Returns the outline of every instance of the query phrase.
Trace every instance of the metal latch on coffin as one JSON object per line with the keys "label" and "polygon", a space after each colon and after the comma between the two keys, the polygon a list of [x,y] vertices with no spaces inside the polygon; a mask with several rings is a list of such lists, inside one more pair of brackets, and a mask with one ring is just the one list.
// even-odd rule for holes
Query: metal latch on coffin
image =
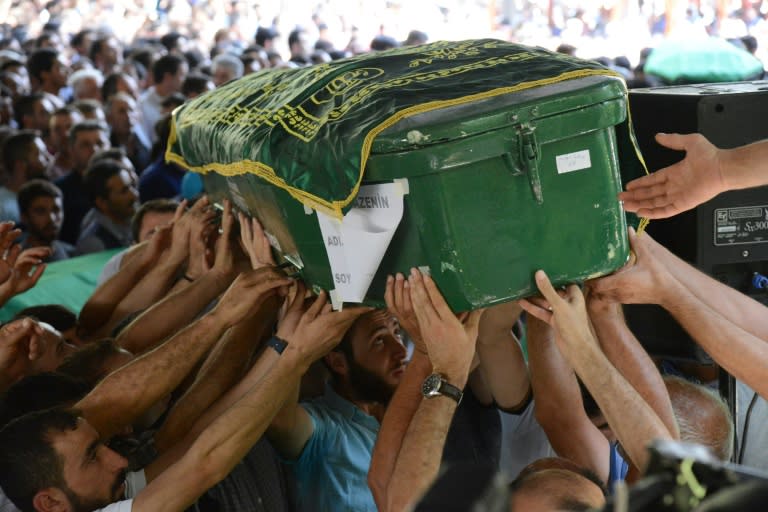
{"label": "metal latch on coffin", "polygon": [[540,152],[535,135],[535,127],[528,124],[523,124],[518,127],[518,139],[520,151],[520,161],[523,171],[528,177],[532,192],[538,204],[543,204],[543,197],[539,169]]}

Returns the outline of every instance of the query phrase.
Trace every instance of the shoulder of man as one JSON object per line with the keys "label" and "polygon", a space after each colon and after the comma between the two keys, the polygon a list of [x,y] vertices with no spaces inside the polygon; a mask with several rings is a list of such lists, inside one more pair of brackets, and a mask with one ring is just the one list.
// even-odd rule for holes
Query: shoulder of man
{"label": "shoulder of man", "polygon": [[106,249],[106,245],[101,237],[98,228],[101,226],[94,222],[87,227],[85,231],[82,232],[78,238],[76,246],[76,254],[81,255],[102,251]]}

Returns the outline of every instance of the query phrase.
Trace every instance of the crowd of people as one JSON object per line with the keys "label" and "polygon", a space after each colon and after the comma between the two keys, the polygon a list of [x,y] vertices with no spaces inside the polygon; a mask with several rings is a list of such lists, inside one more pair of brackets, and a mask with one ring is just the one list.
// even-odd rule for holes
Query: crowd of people
{"label": "crowd of people", "polygon": [[[287,37],[289,56],[277,51],[275,27],[261,27],[247,43],[229,31],[218,31],[209,55],[202,54],[178,31],[126,45],[113,34],[84,28],[65,43],[55,22],[33,39],[4,38],[0,52],[0,168],[0,306],[37,285],[48,263],[109,249],[120,250],[104,267],[98,285],[78,315],[57,303],[31,306],[0,327],[0,511],[178,511],[407,510],[427,494],[442,468],[465,468],[500,476],[510,493],[510,511],[599,509],[619,482],[637,482],[649,462],[647,445],[654,440],[681,440],[705,445],[720,461],[734,460],[734,423],[750,422],[750,456],[739,461],[768,470],[768,439],[762,427],[768,405],[761,397],[751,419],[736,418],[700,372],[671,374],[644,350],[623,319],[622,304],[659,304],[672,314],[714,361],[759,396],[768,398],[763,372],[768,364],[768,324],[765,306],[697,271],[645,234],[628,233],[635,258],[616,274],[556,290],[542,270],[535,277],[541,296],[458,314],[450,310],[433,279],[417,270],[388,277],[384,309],[349,307],[334,312],[326,292],[315,293],[277,262],[259,222],[233,210],[232,204],[212,205],[192,175],[164,159],[172,110],[186,101],[244,75],[264,69],[309,66],[358,53],[427,42],[427,34],[414,30],[404,42],[379,34],[368,45],[339,48],[321,36],[314,43],[307,31],[296,28]],[[726,151],[717,149],[700,135],[659,134],[658,143],[687,153],[682,162],[630,183],[620,197],[626,210],[652,219],[673,216],[728,190],[768,185],[768,141]],[[633,73],[621,59],[606,63]]]}

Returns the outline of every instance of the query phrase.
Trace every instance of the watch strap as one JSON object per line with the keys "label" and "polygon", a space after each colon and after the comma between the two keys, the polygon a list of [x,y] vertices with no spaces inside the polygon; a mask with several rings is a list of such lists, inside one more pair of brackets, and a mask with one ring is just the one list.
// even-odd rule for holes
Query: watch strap
{"label": "watch strap", "polygon": [[439,386],[438,392],[443,395],[451,398],[456,401],[457,405],[460,404],[463,397],[463,391],[459,388],[449,383],[446,379],[441,377],[440,388]]}
{"label": "watch strap", "polygon": [[282,354],[288,344],[285,340],[276,336],[272,336],[267,342],[267,346],[273,348],[278,354]]}
{"label": "watch strap", "polygon": [[437,396],[445,396],[455,400],[458,406],[463,398],[463,391],[459,388],[449,383],[443,375],[435,372],[426,378],[422,387],[422,393],[425,398],[433,398]]}

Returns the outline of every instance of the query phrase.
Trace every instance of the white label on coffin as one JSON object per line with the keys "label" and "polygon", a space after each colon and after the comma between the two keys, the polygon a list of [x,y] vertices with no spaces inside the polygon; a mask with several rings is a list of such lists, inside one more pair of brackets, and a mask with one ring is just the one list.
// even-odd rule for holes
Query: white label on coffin
{"label": "white label on coffin", "polygon": [[403,186],[398,183],[361,186],[352,208],[341,221],[317,211],[317,216],[330,264],[335,289],[343,302],[362,302],[403,215]]}
{"label": "white label on coffin", "polygon": [[584,150],[556,156],[556,165],[558,174],[563,174],[589,168],[591,167],[591,158],[589,150]]}

